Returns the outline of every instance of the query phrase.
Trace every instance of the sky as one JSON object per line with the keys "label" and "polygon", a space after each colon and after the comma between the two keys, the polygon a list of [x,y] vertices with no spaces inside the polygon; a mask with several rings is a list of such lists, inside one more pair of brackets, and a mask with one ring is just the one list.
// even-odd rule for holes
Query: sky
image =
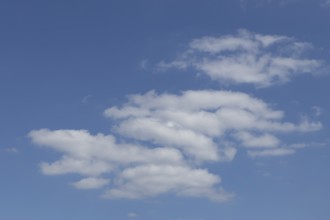
{"label": "sky", "polygon": [[328,170],[330,166],[330,105],[329,101],[330,67],[330,2],[326,0],[150,0],[39,1],[5,0],[0,2],[0,177],[0,219],[12,220],[59,219],[84,220],[90,219],[183,220],[327,220],[330,215],[330,174]]}

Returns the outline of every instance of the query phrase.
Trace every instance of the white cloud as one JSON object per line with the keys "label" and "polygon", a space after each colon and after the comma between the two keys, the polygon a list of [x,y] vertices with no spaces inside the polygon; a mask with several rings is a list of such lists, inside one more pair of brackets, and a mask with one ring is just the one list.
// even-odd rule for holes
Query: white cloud
{"label": "white cloud", "polygon": [[158,148],[150,148],[129,144],[121,144],[117,143],[114,136],[101,134],[91,135],[87,130],[57,130],[53,131],[45,129],[30,131],[29,136],[33,142],[39,145],[52,148],[63,153],[68,156],[65,157],[53,164],[55,168],[60,168],[64,172],[67,164],[71,162],[71,168],[76,166],[82,168],[86,163],[89,166],[93,165],[99,167],[98,172],[91,172],[96,174],[107,169],[104,162],[111,164],[149,163],[170,163],[175,164],[182,163],[182,157],[180,152],[176,149],[164,147]]}
{"label": "white cloud", "polygon": [[[88,132],[84,130],[57,130],[53,131],[45,129],[30,131],[29,136],[35,144],[42,146],[51,148],[62,153],[63,157],[52,163],[41,163],[41,169],[44,174],[49,175],[58,175],[72,173],[80,174],[86,177],[79,181],[71,184],[78,189],[95,189],[104,187],[110,182],[102,176],[113,175],[114,184],[110,189],[106,191],[103,197],[108,198],[140,198],[154,196],[165,193],[172,193],[183,196],[194,197],[204,197],[219,201],[223,201],[230,198],[229,194],[222,190],[217,189],[216,184],[220,183],[220,179],[217,175],[211,174],[206,170],[193,168],[187,159],[183,157],[179,150],[164,146],[160,147],[143,147],[139,145],[118,144],[113,136],[100,134],[92,135]],[[228,157],[233,157],[235,153],[230,149],[224,149],[222,153]]]}
{"label": "white cloud", "polygon": [[41,171],[45,174],[48,175],[58,175],[72,173],[78,173],[83,175],[92,176],[97,176],[103,173],[107,173],[113,169],[112,165],[102,161],[94,160],[79,159],[66,156],[63,156],[62,159],[61,159],[50,164],[45,162],[40,164]]}
{"label": "white cloud", "polygon": [[[112,199],[121,198],[132,199],[152,197],[167,193],[188,197],[202,197],[221,202],[230,200],[234,195],[222,189],[220,176],[211,173],[202,166],[207,162],[229,162],[234,160],[238,150],[244,150],[252,158],[292,155],[301,148],[306,147],[306,144],[287,144],[278,137],[291,133],[312,132],[322,129],[322,124],[305,117],[298,122],[286,121],[284,112],[274,108],[265,102],[243,92],[204,90],[189,90],[176,94],[158,94],[154,91],[129,96],[127,102],[120,106],[112,106],[104,111],[104,115],[112,120],[114,134],[92,134],[86,130],[53,130],[43,129],[31,131],[27,136],[37,145],[49,148],[61,153],[60,158],[52,162],[42,162],[40,166],[41,172],[46,175],[78,174],[82,176],[81,180],[71,183],[75,188],[84,190],[106,188],[101,197]],[[313,47],[310,44],[296,41],[290,37],[271,35],[261,35],[242,30],[236,35],[229,35],[221,37],[206,37],[193,40],[186,52],[172,62],[159,64],[159,68],[178,68],[182,70],[193,69],[202,72],[215,80],[234,83],[248,83],[261,87],[289,81],[292,76],[303,73],[313,73],[321,65],[321,61],[310,59],[304,56],[304,52]],[[315,114],[319,115],[320,109],[314,106]],[[127,217],[136,217],[136,213],[129,213]],[[143,69],[148,65],[146,61],[141,63]],[[83,102],[88,102],[90,96],[86,96]]]}
{"label": "white cloud", "polygon": [[171,192],[181,196],[200,197],[204,197],[219,201],[226,201],[234,195],[225,192],[220,189],[216,189],[214,186],[220,182],[220,178],[214,174],[210,174],[208,171],[201,169],[194,169],[183,166],[161,165],[163,166],[153,165],[145,165],[124,170],[120,175],[118,187],[111,189],[104,194],[104,198],[124,198],[135,199],[159,195],[167,192]]}
{"label": "white cloud", "polygon": [[[114,126],[113,130],[120,138],[120,143],[114,135],[92,134],[85,130],[53,130],[43,129],[31,131],[28,135],[35,144],[52,149],[63,154],[60,158],[52,163],[44,162],[40,164],[41,171],[47,175],[60,175],[73,173],[82,175],[83,179],[71,184],[77,189],[93,189],[109,187],[103,192],[103,197],[111,199],[119,198],[134,199],[156,196],[167,193],[179,196],[194,197],[203,197],[220,202],[230,200],[234,196],[221,188],[219,176],[211,173],[206,169],[201,168],[205,162],[219,162],[232,161],[240,147],[251,157],[258,157],[281,156],[292,154],[298,149],[285,144],[276,136],[278,133],[309,132],[321,129],[322,123],[310,121],[305,117],[298,123],[284,122],[284,112],[273,108],[262,100],[241,92],[205,90],[198,91],[185,91],[180,94],[158,94],[153,91],[143,94],[129,95],[129,100],[121,106],[114,106],[104,111],[105,116],[112,119]],[[112,180],[111,186],[108,179],[110,175]],[[127,141],[135,142],[130,145]]]}
{"label": "white cloud", "polygon": [[131,212],[126,215],[130,218],[134,218],[138,217],[138,214],[134,213],[135,212]]}
{"label": "white cloud", "polygon": [[90,178],[85,178],[79,181],[72,183],[72,184],[75,188],[87,190],[88,189],[97,189],[106,186],[110,181],[107,179],[102,178],[98,178],[88,177]]}
{"label": "white cloud", "polygon": [[49,175],[59,175],[71,173],[78,173],[82,175],[91,176],[96,176],[109,172],[113,170],[113,166],[110,164],[101,160],[84,159],[76,158],[68,156],[64,156],[59,160],[55,161],[55,162],[50,164],[44,162],[40,164],[41,170],[44,174]]}
{"label": "white cloud", "polygon": [[252,151],[248,151],[248,155],[251,157],[255,158],[256,157],[268,157],[281,156],[290,155],[295,153],[295,151],[294,149],[282,148],[275,148],[273,149],[258,150]]}
{"label": "white cloud", "polygon": [[276,147],[280,144],[280,140],[274,136],[269,134],[264,134],[259,136],[255,136],[248,132],[246,132],[242,131],[244,132],[239,132],[235,135],[237,139],[238,139],[241,141],[243,146],[254,148],[268,148]]}
{"label": "white cloud", "polygon": [[284,36],[258,34],[244,30],[240,30],[236,35],[228,35],[220,37],[205,37],[193,40],[189,45],[188,50],[172,62],[167,62],[161,61],[159,67],[162,69],[174,68],[185,69],[191,68],[196,71],[204,73],[212,79],[221,82],[237,84],[243,83],[255,85],[259,87],[266,87],[274,84],[287,82],[295,75],[306,73],[310,74],[316,72],[322,65],[322,61],[309,58],[303,54],[312,48],[311,44],[303,42],[299,42],[292,38]]}
{"label": "white cloud", "polygon": [[[138,140],[146,142],[150,142],[158,146],[167,146],[179,149],[187,156],[200,161],[208,160],[213,161],[231,161],[234,157],[237,150],[231,146],[240,145],[248,147],[265,148],[277,148],[281,142],[275,135],[278,133],[301,132],[309,132],[318,130],[322,128],[322,123],[309,121],[307,118],[303,118],[300,123],[283,122],[284,112],[272,109],[267,103],[241,92],[202,90],[200,91],[186,91],[179,95],[171,94],[158,94],[153,91],[147,93],[143,95],[133,95],[129,97],[129,101],[121,107],[112,107],[103,112],[107,117],[115,119],[118,123],[115,130],[120,134]],[[227,145],[232,136],[237,141],[229,145]]]}
{"label": "white cloud", "polygon": [[218,160],[217,152],[217,148],[215,143],[208,137],[202,134],[186,129],[176,128],[174,124],[170,122],[165,123],[157,118],[138,118],[134,119],[126,120],[121,124],[117,130],[122,134],[139,140],[146,141],[151,141],[155,143],[160,146],[169,146],[178,148],[183,150],[187,154],[191,155],[197,159],[206,160]]}

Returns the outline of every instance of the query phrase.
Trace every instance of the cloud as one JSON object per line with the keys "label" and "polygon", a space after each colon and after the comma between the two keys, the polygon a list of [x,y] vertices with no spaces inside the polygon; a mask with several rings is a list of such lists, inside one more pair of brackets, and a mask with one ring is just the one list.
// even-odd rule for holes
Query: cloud
{"label": "cloud", "polygon": [[280,144],[280,140],[274,136],[269,134],[264,134],[259,136],[255,136],[248,132],[240,132],[236,133],[236,138],[240,140],[242,145],[251,148],[268,148],[276,147]]}
{"label": "cloud", "polygon": [[134,218],[138,217],[138,214],[134,213],[135,212],[131,212],[126,215],[130,218]]}
{"label": "cloud", "polygon": [[96,189],[104,187],[106,185],[110,182],[108,179],[101,178],[97,178],[89,177],[90,178],[85,178],[79,181],[72,183],[72,184],[75,188],[82,189]]}
{"label": "cloud", "polygon": [[101,160],[85,159],[68,156],[64,156],[59,160],[58,160],[53,163],[46,163],[44,162],[40,164],[41,171],[45,174],[48,175],[59,175],[73,173],[77,173],[82,175],[91,176],[98,176],[104,173],[110,172],[113,168],[113,165]]}
{"label": "cloud", "polygon": [[311,74],[319,72],[323,64],[321,60],[309,58],[306,53],[314,48],[310,43],[300,42],[292,38],[286,36],[257,34],[246,30],[239,30],[236,35],[227,35],[219,37],[204,37],[197,39],[191,41],[187,50],[176,59],[170,62],[161,61],[158,65],[159,69],[165,70],[172,68],[176,68],[184,70],[201,72],[211,78],[211,79],[220,83],[242,84],[251,84],[260,87],[267,87],[288,82],[293,76],[301,74]]}
{"label": "cloud", "polygon": [[317,116],[317,117],[322,115],[323,111],[323,109],[321,107],[317,106],[313,106],[312,108],[314,112],[315,116]]}
{"label": "cloud", "polygon": [[148,63],[149,63],[148,59],[143,59],[140,63],[140,67],[143,69],[147,69],[148,67]]}
{"label": "cloud", "polygon": [[81,101],[83,104],[88,104],[93,95],[89,94],[89,95],[84,96]]}
{"label": "cloud", "polygon": [[294,149],[280,148],[276,148],[274,149],[269,149],[253,151],[248,151],[248,155],[251,157],[255,158],[256,157],[266,157],[281,156],[290,155],[295,153],[295,151]]}
{"label": "cloud", "polygon": [[[57,130],[53,131],[46,129],[30,131],[29,136],[35,144],[46,147],[52,148],[67,155],[51,165],[57,174],[57,168],[60,168],[61,172],[67,172],[66,166],[68,163],[71,168],[76,167],[80,170],[81,169],[89,175],[97,175],[112,169],[111,167],[117,164],[144,163],[165,163],[178,164],[182,163],[182,157],[180,152],[175,149],[166,147],[156,148],[149,148],[137,145],[129,144],[121,144],[117,143],[115,137],[111,135],[98,134],[94,135],[85,130]],[[93,169],[89,172],[85,169],[85,165],[91,168],[97,168]]]}
{"label": "cloud", "polygon": [[[306,143],[286,143],[280,137],[291,134],[313,132],[322,129],[322,123],[305,117],[297,122],[288,121],[284,112],[271,106],[264,101],[246,93],[221,90],[187,90],[177,94],[157,93],[153,90],[143,94],[135,94],[128,96],[128,100],[117,106],[112,106],[104,110],[104,116],[110,119],[113,127],[110,134],[97,133],[93,134],[86,130],[72,130],[66,129],[58,130],[40,129],[29,132],[28,136],[35,145],[52,149],[61,154],[58,160],[40,163],[41,172],[46,175],[78,174],[82,178],[70,184],[75,188],[84,190],[91,189],[103,189],[102,197],[109,199],[137,199],[169,194],[186,197],[199,197],[221,202],[229,201],[235,195],[224,190],[221,185],[221,177],[206,169],[208,163],[232,162],[238,151],[243,150],[250,158],[284,156],[293,154],[301,148],[306,147]],[[293,76],[303,73],[313,73],[322,65],[321,61],[308,58],[304,55],[312,46],[285,36],[263,35],[241,30],[235,35],[228,35],[220,37],[205,37],[191,41],[186,52],[171,62],[161,62],[158,67],[164,69],[174,68],[199,71],[217,81],[237,84],[248,83],[260,87],[265,87],[289,81]],[[314,107],[317,116],[320,109]],[[136,217],[133,212],[129,217]]]}
{"label": "cloud", "polygon": [[[72,173],[79,174],[86,177],[81,180],[71,184],[78,189],[95,189],[105,187],[110,182],[106,177],[112,174],[114,181],[113,186],[104,193],[103,198],[125,198],[132,199],[155,196],[165,193],[173,193],[181,196],[194,197],[206,197],[214,200],[221,201],[231,198],[230,194],[218,188],[217,184],[220,183],[220,177],[210,173],[207,170],[194,168],[183,156],[180,151],[171,147],[143,147],[139,145],[126,144],[117,142],[114,136],[101,134],[92,135],[88,131],[82,130],[57,130],[53,131],[46,129],[30,131],[29,136],[35,144],[45,147],[51,148],[64,154],[60,159],[52,163],[43,162],[40,166],[42,172],[47,175],[60,175]],[[235,153],[228,150],[227,155]]]}
{"label": "cloud", "polygon": [[[309,132],[316,131],[322,128],[321,122],[313,122],[304,117],[299,123],[283,122],[284,112],[279,110],[273,109],[266,103],[245,93],[228,91],[202,90],[197,91],[185,91],[178,95],[174,94],[158,94],[152,91],[142,95],[130,95],[128,102],[121,107],[115,106],[104,111],[105,116],[111,118],[117,122],[115,131],[124,136],[142,141],[153,143],[156,146],[168,146],[179,149],[186,156],[201,161],[232,161],[235,155],[237,149],[232,146],[239,146],[259,148],[275,148],[279,146],[281,142],[275,135],[278,133]],[[233,137],[235,141],[228,145]]]}
{"label": "cloud", "polygon": [[19,153],[19,150],[17,148],[11,147],[9,148],[5,148],[4,151],[8,153],[12,153],[15,154]]}
{"label": "cloud", "polygon": [[[104,111],[104,115],[113,120],[113,134],[92,134],[85,130],[53,130],[43,129],[31,131],[28,135],[35,144],[44,147],[50,148],[62,154],[60,158],[53,162],[42,162],[39,167],[44,175],[78,174],[84,177],[80,180],[71,184],[78,189],[95,189],[107,187],[102,194],[102,198],[115,199],[121,198],[134,199],[153,197],[168,193],[179,196],[190,197],[202,197],[221,202],[230,200],[234,195],[227,192],[221,187],[221,178],[202,167],[206,162],[228,162],[233,160],[238,150],[247,150],[247,155],[253,158],[258,157],[283,156],[295,153],[300,148],[294,148],[284,144],[276,135],[280,134],[317,131],[322,128],[322,123],[310,121],[306,117],[297,123],[284,121],[284,112],[273,108],[263,101],[245,93],[229,91],[205,90],[188,90],[178,94],[165,93],[161,94],[151,91],[144,94],[137,94],[129,96],[128,101],[121,106],[112,106]],[[108,184],[110,176],[112,185]],[[121,137],[119,142],[115,136]]]}
{"label": "cloud", "polygon": [[206,197],[218,201],[226,201],[234,195],[225,192],[220,189],[215,189],[213,185],[220,183],[220,178],[214,174],[210,174],[207,170],[199,169],[194,169],[184,166],[160,165],[145,165],[124,170],[120,175],[119,183],[119,187],[111,189],[104,194],[104,198],[127,198],[134,199],[159,195],[168,192],[172,192],[179,196],[202,197]]}
{"label": "cloud", "polygon": [[321,7],[328,8],[330,7],[330,0],[323,0],[321,3]]}
{"label": "cloud", "polygon": [[242,9],[246,9],[250,7],[254,8],[258,7],[275,6],[280,7],[284,7],[288,5],[291,5],[296,4],[294,5],[300,4],[306,2],[316,3],[316,5],[321,4],[321,6],[327,5],[326,4],[330,1],[326,0],[315,0],[311,1],[307,0],[239,0],[239,3]]}

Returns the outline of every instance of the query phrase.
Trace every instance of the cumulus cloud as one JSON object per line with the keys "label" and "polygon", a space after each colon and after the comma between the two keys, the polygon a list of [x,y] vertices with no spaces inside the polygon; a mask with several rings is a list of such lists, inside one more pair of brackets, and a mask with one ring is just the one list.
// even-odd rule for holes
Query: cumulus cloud
{"label": "cumulus cloud", "polygon": [[[182,157],[180,152],[175,149],[166,147],[156,148],[149,148],[137,145],[129,144],[121,144],[117,143],[115,137],[111,135],[98,134],[94,135],[85,130],[57,130],[53,131],[46,129],[30,131],[29,136],[35,144],[54,149],[67,155],[58,161],[50,165],[46,164],[41,164],[42,167],[45,167],[48,172],[56,174],[60,172],[71,172],[65,167],[76,168],[80,170],[85,170],[89,175],[93,174],[97,175],[112,169],[115,164],[147,163],[166,163],[177,164],[182,163]],[[88,169],[84,169],[90,167],[91,170]]]}
{"label": "cumulus cloud", "polygon": [[[247,155],[253,158],[258,157],[283,156],[292,154],[300,148],[286,147],[276,135],[297,132],[309,132],[318,130],[322,128],[322,124],[303,118],[301,122],[296,123],[284,121],[284,112],[273,108],[262,100],[241,92],[206,90],[192,91],[185,91],[180,94],[158,94],[154,91],[129,96],[128,101],[121,106],[114,106],[104,110],[104,115],[113,120],[115,136],[121,136],[121,143],[113,134],[92,134],[85,130],[53,130],[43,129],[31,131],[28,135],[35,144],[52,149],[63,154],[58,160],[51,162],[41,162],[40,167],[43,174],[48,175],[79,174],[84,178],[71,184],[78,189],[97,189],[107,187],[102,196],[103,198],[114,199],[120,198],[133,199],[156,196],[167,193],[188,197],[202,197],[221,202],[231,199],[234,195],[227,192],[220,186],[221,178],[200,167],[206,162],[224,162],[233,161],[238,149],[247,149]],[[134,144],[126,143],[130,140],[134,140]],[[109,175],[112,180],[109,185]]]}
{"label": "cumulus cloud", "polygon": [[[210,173],[204,169],[193,168],[179,150],[171,147],[145,147],[137,145],[118,143],[114,136],[101,134],[92,135],[88,131],[82,130],[57,130],[53,131],[46,129],[30,131],[29,136],[35,144],[45,147],[51,148],[64,154],[60,159],[52,163],[48,163],[44,162],[40,164],[41,170],[45,175],[59,175],[73,173],[79,174],[86,177],[72,184],[75,188],[82,189],[96,189],[104,187],[109,184],[109,180],[105,177],[109,175],[114,175],[114,183],[112,187],[104,193],[103,198],[124,198],[133,199],[154,196],[165,193],[172,193],[183,196],[194,197],[205,197],[219,201],[224,201],[231,198],[231,194],[219,189],[217,185],[220,181],[220,177]],[[232,157],[236,153],[226,149],[223,153],[228,157]]]}
{"label": "cumulus cloud", "polygon": [[231,198],[233,194],[226,193],[221,189],[215,189],[214,185],[220,183],[220,178],[214,174],[210,174],[207,170],[199,169],[194,169],[182,166],[162,165],[145,165],[132,168],[129,168],[125,170],[120,174],[118,187],[108,190],[104,195],[105,198],[127,198],[134,199],[144,197],[154,196],[168,192],[172,192],[180,196],[205,197],[219,201],[225,201]]}
{"label": "cumulus cloud", "polygon": [[284,112],[276,109],[272,109],[268,104],[261,100],[247,94],[239,92],[207,90],[202,90],[198,91],[185,91],[180,94],[158,94],[153,91],[140,95],[130,95],[128,102],[121,107],[115,106],[104,111],[105,116],[114,119],[117,123],[115,131],[121,135],[143,141],[151,142],[156,146],[169,146],[180,150],[184,155],[199,161],[230,161],[234,159],[238,146],[250,148],[278,148],[281,144],[281,140],[275,136],[279,133],[306,132],[316,131],[322,128],[321,122],[313,122],[304,117],[299,123],[288,122],[284,121]]}
{"label": "cumulus cloud", "polygon": [[[297,122],[287,121],[284,112],[251,95],[241,92],[217,90],[188,90],[177,94],[149,92],[142,94],[135,94],[128,96],[128,100],[121,105],[108,107],[104,112],[104,116],[112,120],[112,134],[93,134],[86,130],[55,130],[43,129],[30,131],[28,135],[34,144],[51,149],[62,154],[57,160],[40,163],[41,172],[46,175],[79,174],[81,179],[70,184],[75,188],[84,190],[91,189],[104,189],[102,197],[110,199],[136,199],[156,196],[167,193],[187,197],[202,197],[221,202],[230,200],[234,195],[223,190],[220,176],[212,173],[203,166],[207,163],[229,162],[234,160],[238,150],[243,150],[250,158],[284,156],[293,154],[301,148],[306,147],[306,144],[286,143],[279,137],[294,133],[313,132],[321,129],[323,124],[305,117]],[[263,35],[241,30],[238,34],[219,37],[206,37],[193,40],[186,52],[172,62],[160,62],[159,67],[164,69],[177,68],[182,70],[193,69],[199,71],[220,82],[241,83],[248,83],[261,87],[289,81],[292,76],[304,73],[312,73],[322,65],[321,61],[308,58],[303,54],[313,46],[285,36]],[[317,116],[321,114],[321,108],[313,107]]]}
{"label": "cumulus cloud", "polygon": [[246,30],[241,30],[235,35],[227,35],[219,37],[205,37],[193,40],[190,43],[187,50],[176,59],[170,62],[160,62],[157,66],[161,69],[177,68],[200,72],[206,75],[212,79],[221,83],[246,84],[252,84],[258,87],[267,87],[275,84],[288,82],[293,76],[301,74],[311,74],[319,71],[322,65],[322,61],[310,58],[305,54],[314,47],[311,44],[297,41],[294,39],[286,36],[257,34]]}

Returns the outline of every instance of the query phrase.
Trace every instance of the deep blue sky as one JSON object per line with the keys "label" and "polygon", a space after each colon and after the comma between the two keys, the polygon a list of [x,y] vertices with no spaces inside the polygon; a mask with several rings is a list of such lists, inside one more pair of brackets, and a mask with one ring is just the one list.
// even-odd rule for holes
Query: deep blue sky
{"label": "deep blue sky", "polygon": [[[315,49],[308,55],[329,64],[330,46],[330,2],[313,0],[289,1],[244,0],[149,0],[131,1],[127,0],[93,1],[39,1],[5,0],[0,2],[0,131],[0,219],[12,220],[59,219],[85,220],[98,219],[189,220],[293,220],[327,220],[330,215],[330,203],[329,146],[330,106],[328,97],[330,80],[327,68],[320,74],[309,74],[293,77],[290,82],[265,88],[256,88],[252,85],[222,84],[211,80],[206,76],[197,76],[175,68],[165,72],[157,70],[157,64],[163,60],[170,61],[186,50],[190,41],[205,36],[216,37],[235,34],[238,29],[245,29],[255,33],[293,37],[299,41],[313,44]],[[207,163],[202,167],[221,177],[224,189],[237,195],[231,202],[219,203],[204,198],[182,197],[169,194],[135,200],[123,199],[100,199],[102,190],[77,190],[68,183],[78,180],[79,174],[54,176],[44,175],[38,165],[41,161],[53,162],[62,155],[58,152],[36,146],[27,136],[30,131],[45,128],[52,130],[63,129],[85,129],[94,134],[100,132],[106,134],[112,134],[114,121],[104,118],[103,111],[112,106],[120,106],[127,102],[127,94],[143,94],[150,90],[178,94],[182,91],[203,89],[224,90],[244,92],[260,99],[285,112],[286,121],[298,123],[302,115],[324,124],[322,129],[312,133],[280,134],[281,139],[289,143],[298,142],[310,143],[304,148],[291,155],[281,157],[249,158],[244,151],[239,151],[231,163]],[[321,109],[321,113],[316,115],[316,109]]]}

